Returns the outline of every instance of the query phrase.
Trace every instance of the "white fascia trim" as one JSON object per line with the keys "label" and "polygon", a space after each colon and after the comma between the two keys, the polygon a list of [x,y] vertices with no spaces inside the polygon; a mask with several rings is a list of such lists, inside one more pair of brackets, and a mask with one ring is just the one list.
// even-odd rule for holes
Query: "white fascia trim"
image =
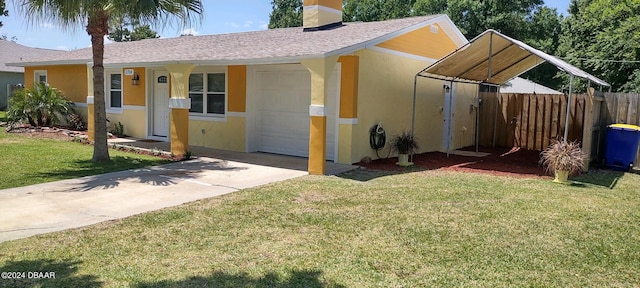
{"label": "white fascia trim", "polygon": [[339,118],[339,122],[338,120],[339,125],[357,125],[358,123],[358,118]]}
{"label": "white fascia trim", "polygon": [[93,104],[95,103],[94,100],[94,96],[87,96],[87,105]]}
{"label": "white fascia trim", "polygon": [[229,117],[247,117],[247,113],[245,112],[228,112],[225,114]]}
{"label": "white fascia trim", "polygon": [[325,110],[325,106],[323,105],[310,105],[309,108],[309,114],[310,116],[314,116],[321,117],[326,116]]}
{"label": "white fascia trim", "polygon": [[53,61],[31,62],[18,62],[6,63],[7,66],[19,67],[36,66],[45,66],[64,65],[68,65],[87,64],[87,63],[92,61],[92,59],[77,59],[73,60],[63,60]]}
{"label": "white fascia trim", "polygon": [[76,102],[74,102],[74,104],[76,107],[83,108],[88,108],[88,104],[90,103]]}
{"label": "white fascia trim", "polygon": [[370,50],[388,54],[404,57],[417,60],[433,63],[437,62],[438,60],[436,59],[420,56],[408,53],[398,51],[379,47],[375,46],[367,48]]}
{"label": "white fascia trim", "polygon": [[303,6],[303,11],[312,10],[321,10],[332,13],[342,15],[342,10],[339,10],[325,6],[319,5],[309,5],[307,6]]}
{"label": "white fascia trim", "polygon": [[142,111],[146,111],[146,107],[145,106],[131,105],[124,105],[123,108],[125,110]]}
{"label": "white fascia trim", "polygon": [[440,20],[444,21],[444,23],[441,23],[446,25],[441,25],[442,30],[448,35],[449,35],[451,39],[455,42],[458,47],[459,48],[469,43],[469,41],[461,32],[457,27],[447,15],[444,15]]}

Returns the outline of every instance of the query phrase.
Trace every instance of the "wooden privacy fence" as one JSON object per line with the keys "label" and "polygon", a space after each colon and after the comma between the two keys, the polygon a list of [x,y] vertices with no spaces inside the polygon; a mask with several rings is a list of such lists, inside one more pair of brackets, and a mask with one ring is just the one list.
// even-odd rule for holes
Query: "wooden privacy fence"
{"label": "wooden privacy fence", "polygon": [[[493,92],[480,93],[481,105],[480,104],[479,142],[480,146],[519,147],[532,150],[542,150],[548,146],[552,140],[564,135],[565,120],[567,103],[567,96],[563,95],[523,94],[497,94]],[[573,140],[582,140],[586,95],[574,95],[572,102],[568,139]]]}
{"label": "wooden privacy fence", "polygon": [[[564,134],[566,110],[568,97],[564,95],[526,94],[498,94],[494,92],[484,92],[479,95],[481,102],[479,113],[479,145],[489,147],[519,147],[531,150],[542,150],[549,146],[552,140],[561,138]],[[603,94],[590,89],[589,94],[577,94],[572,96],[572,101],[570,110],[568,139],[580,141],[584,149],[590,156],[590,161],[600,161],[604,158],[605,146],[606,126],[613,123],[620,123],[640,125],[640,94],[616,93],[609,93]],[[640,155],[638,155],[635,162],[637,167],[640,162]]]}

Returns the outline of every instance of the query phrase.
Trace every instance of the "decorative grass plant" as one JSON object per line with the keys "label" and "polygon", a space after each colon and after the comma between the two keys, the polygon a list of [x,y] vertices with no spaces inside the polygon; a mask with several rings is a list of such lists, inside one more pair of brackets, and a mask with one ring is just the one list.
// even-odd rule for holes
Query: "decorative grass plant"
{"label": "decorative grass plant", "polygon": [[567,183],[566,178],[567,176],[576,174],[585,169],[585,160],[586,156],[580,148],[580,143],[576,141],[570,141],[554,140],[554,142],[546,149],[541,154],[540,163],[544,166],[546,171],[551,174],[556,176],[555,182]]}

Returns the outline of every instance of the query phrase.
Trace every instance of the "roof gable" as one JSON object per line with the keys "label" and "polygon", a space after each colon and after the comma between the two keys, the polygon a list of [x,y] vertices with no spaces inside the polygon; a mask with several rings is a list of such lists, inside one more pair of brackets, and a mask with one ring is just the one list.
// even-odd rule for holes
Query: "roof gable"
{"label": "roof gable", "polygon": [[435,60],[442,58],[459,47],[443,30],[437,22],[409,32],[392,39],[376,45],[377,47],[396,51],[409,54],[427,58]]}

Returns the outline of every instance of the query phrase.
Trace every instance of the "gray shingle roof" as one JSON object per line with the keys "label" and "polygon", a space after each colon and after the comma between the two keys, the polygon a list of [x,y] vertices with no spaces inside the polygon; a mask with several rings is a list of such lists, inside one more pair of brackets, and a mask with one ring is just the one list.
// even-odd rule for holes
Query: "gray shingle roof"
{"label": "gray shingle roof", "polygon": [[[320,56],[352,51],[361,48],[372,41],[384,40],[385,36],[416,26],[444,15],[433,15],[376,22],[363,22],[346,23],[341,27],[331,30],[311,32],[303,32],[302,28],[288,28],[239,33],[152,39],[130,42],[112,43],[105,45],[104,61],[106,65],[112,65],[138,63],[153,64],[183,62],[207,62],[214,64],[271,62],[277,59],[311,58]],[[49,63],[89,63],[92,57],[91,48],[84,48],[60,54],[37,58],[26,59],[19,66]]]}
{"label": "gray shingle roof", "polygon": [[0,40],[0,72],[15,72],[20,73],[24,72],[24,68],[18,67],[7,66],[6,63],[17,62],[35,58],[40,58],[53,55],[61,53],[65,51],[27,47],[8,40]]}

